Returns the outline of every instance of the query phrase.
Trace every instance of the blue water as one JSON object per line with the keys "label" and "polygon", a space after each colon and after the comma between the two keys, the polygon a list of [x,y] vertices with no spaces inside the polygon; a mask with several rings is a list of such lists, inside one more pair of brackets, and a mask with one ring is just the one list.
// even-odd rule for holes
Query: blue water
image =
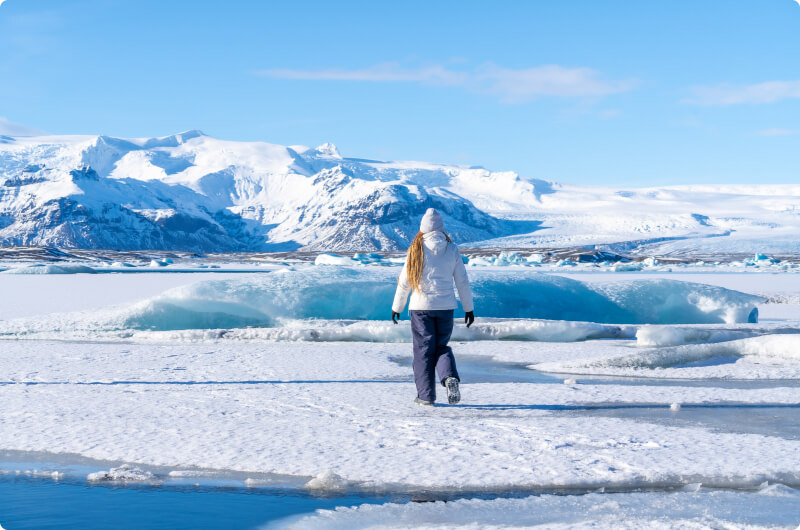
{"label": "blue water", "polygon": [[18,476],[14,477],[0,477],[0,525],[7,530],[40,528],[71,529],[145,528],[150,529],[243,529],[256,528],[268,522],[297,514],[310,513],[319,508],[332,509],[338,506],[353,506],[361,504],[391,502],[393,498],[386,496],[317,496],[299,491],[252,490],[244,488],[172,488],[153,486],[136,486],[90,485],[84,482],[58,482],[46,479]]}

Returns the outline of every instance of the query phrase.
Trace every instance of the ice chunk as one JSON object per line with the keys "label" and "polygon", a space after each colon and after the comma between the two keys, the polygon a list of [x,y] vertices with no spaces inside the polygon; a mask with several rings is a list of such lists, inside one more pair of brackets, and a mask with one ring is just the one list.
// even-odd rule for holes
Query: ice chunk
{"label": "ice chunk", "polygon": [[619,262],[614,264],[613,268],[614,272],[626,272],[639,271],[643,269],[643,264],[640,262]]}
{"label": "ice chunk", "polygon": [[746,356],[759,357],[772,362],[796,363],[800,358],[800,335],[776,334],[710,344],[696,344],[654,349],[588,361],[572,361],[541,363],[534,366],[538,370],[559,373],[592,373],[615,374],[621,373],[632,375],[638,371],[669,368],[680,368],[692,364],[707,362],[716,359],[738,359]]}
{"label": "ice chunk", "polygon": [[756,323],[758,318],[757,304],[763,302],[763,298],[715,286],[664,279],[628,281],[599,285],[598,290],[606,295],[608,299],[629,314],[617,323],[659,324],[718,323]]}
{"label": "ice chunk", "polygon": [[770,484],[768,482],[760,485],[758,492],[759,494],[779,497],[796,497],[798,494],[798,490],[792,488],[780,483]]}
{"label": "ice chunk", "polygon": [[675,346],[693,343],[702,343],[721,342],[745,338],[753,335],[753,331],[745,330],[727,330],[690,327],[662,326],[645,325],[639,328],[636,332],[637,345],[643,347],[658,347]]}
{"label": "ice chunk", "polygon": [[468,259],[464,256],[465,262],[473,266],[486,266],[497,267],[520,266],[538,266],[542,264],[544,260],[544,255],[537,253],[532,254],[526,257],[521,256],[518,252],[510,251],[501,251],[497,256],[481,256]]}
{"label": "ice chunk", "polygon": [[106,481],[120,482],[137,481],[150,481],[155,478],[153,474],[149,472],[128,464],[124,464],[116,468],[112,468],[108,471],[100,471],[87,475],[87,480],[91,482]]}
{"label": "ice chunk", "polygon": [[319,255],[315,258],[314,265],[321,265],[353,266],[360,265],[394,265],[404,262],[404,258],[387,258],[375,253],[356,253],[351,257],[340,256],[336,254],[324,253]]}
{"label": "ice chunk", "polygon": [[314,265],[353,265],[353,260],[350,258],[333,254],[320,254],[315,258]]}
{"label": "ice chunk", "polygon": [[349,485],[348,481],[344,479],[331,470],[328,469],[310,480],[303,486],[305,489],[318,490],[325,490],[340,491],[346,489]]}

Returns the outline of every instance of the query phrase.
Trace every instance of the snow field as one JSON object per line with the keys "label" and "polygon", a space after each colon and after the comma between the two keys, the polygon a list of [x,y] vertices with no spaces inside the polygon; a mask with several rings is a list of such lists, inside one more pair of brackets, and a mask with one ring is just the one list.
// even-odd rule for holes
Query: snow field
{"label": "snow field", "polygon": [[315,514],[281,521],[267,528],[313,529],[323,527],[330,530],[344,530],[390,528],[454,529],[543,527],[548,528],[564,528],[673,529],[756,528],[795,527],[800,509],[800,492],[780,485],[768,485],[757,492],[746,494],[701,489],[695,492],[591,494],[562,496],[558,495],[544,495],[513,499],[466,499],[447,502],[369,505],[331,510],[318,510]]}
{"label": "snow field", "polygon": [[[131,343],[40,341],[0,341],[0,382],[21,383],[58,383],[134,381],[151,382],[241,382],[318,380],[327,381],[411,380],[411,369],[394,361],[411,358],[411,349],[408,343],[376,343],[340,342],[324,343],[207,340],[194,342],[155,342]],[[485,357],[500,362],[520,363],[546,372],[557,373],[632,376],[637,378],[698,380],[708,378],[743,379],[800,380],[800,367],[794,355],[800,348],[800,335],[768,335],[744,341],[692,345],[676,348],[639,349],[627,341],[600,340],[577,343],[546,343],[503,341],[451,343],[457,356]],[[719,356],[721,362],[698,366],[680,366],[693,360],[713,358]]]}
{"label": "snow field", "polygon": [[[0,445],[7,449],[75,453],[98,459],[177,467],[186,466],[310,476],[329,471],[356,488],[401,489],[430,488],[520,489],[543,487],[597,487],[613,484],[627,487],[695,482],[732,486],[752,485],[768,480],[800,485],[800,468],[794,455],[800,442],[743,434],[718,434],[710,439],[705,429],[669,427],[604,418],[563,417],[564,407],[616,404],[643,404],[668,409],[671,403],[797,403],[797,390],[791,387],[750,390],[713,388],[540,384],[463,384],[464,406],[423,409],[412,404],[414,388],[411,382],[368,382],[366,377],[408,377],[408,372],[389,359],[408,351],[408,345],[386,345],[373,354],[375,344],[323,344],[207,345],[199,351],[193,345],[43,343],[9,342],[2,355],[4,372],[10,376],[0,389],[2,403]],[[458,479],[438,473],[443,459]],[[715,455],[724,446],[726,458]],[[264,379],[288,382],[267,384]]]}
{"label": "snow field", "polygon": [[671,388],[595,387],[528,384],[464,384],[464,406],[423,409],[413,404],[413,383],[362,383],[291,382],[270,384],[66,384],[10,384],[0,387],[3,407],[0,446],[9,449],[77,454],[96,459],[178,467],[198,467],[313,477],[329,470],[359,489],[465,489],[516,490],[564,487],[628,487],[678,485],[700,482],[717,486],[752,486],[766,481],[800,486],[799,441],[751,434],[710,433],[703,428],[680,428],[601,417],[564,416],[561,408],[571,403],[660,402],[665,410],[674,401],[796,402],[796,389],[742,390]]}

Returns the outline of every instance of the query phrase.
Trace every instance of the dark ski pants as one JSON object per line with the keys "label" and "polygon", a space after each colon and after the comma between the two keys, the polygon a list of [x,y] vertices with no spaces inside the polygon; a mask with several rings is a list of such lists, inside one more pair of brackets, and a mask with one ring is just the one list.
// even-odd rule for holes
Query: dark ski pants
{"label": "dark ski pants", "polygon": [[413,342],[413,369],[418,398],[428,401],[435,401],[436,395],[436,382],[434,370],[438,372],[439,380],[442,384],[449,377],[459,378],[453,353],[448,344],[454,325],[453,310],[410,310],[410,314]]}

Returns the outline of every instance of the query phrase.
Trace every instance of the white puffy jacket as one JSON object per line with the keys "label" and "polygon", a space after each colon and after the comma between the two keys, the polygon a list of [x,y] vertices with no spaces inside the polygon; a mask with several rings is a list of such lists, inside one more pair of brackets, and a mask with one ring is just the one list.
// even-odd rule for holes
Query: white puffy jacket
{"label": "white puffy jacket", "polygon": [[473,311],[473,301],[466,270],[457,246],[453,243],[447,241],[444,233],[436,231],[423,235],[423,268],[420,280],[420,289],[412,291],[407,278],[407,269],[405,264],[398,280],[398,285],[392,307],[393,312],[401,313],[405,306],[407,298],[411,294],[409,310],[440,310],[455,309],[457,305],[454,289],[454,281],[459,295],[464,312]]}

